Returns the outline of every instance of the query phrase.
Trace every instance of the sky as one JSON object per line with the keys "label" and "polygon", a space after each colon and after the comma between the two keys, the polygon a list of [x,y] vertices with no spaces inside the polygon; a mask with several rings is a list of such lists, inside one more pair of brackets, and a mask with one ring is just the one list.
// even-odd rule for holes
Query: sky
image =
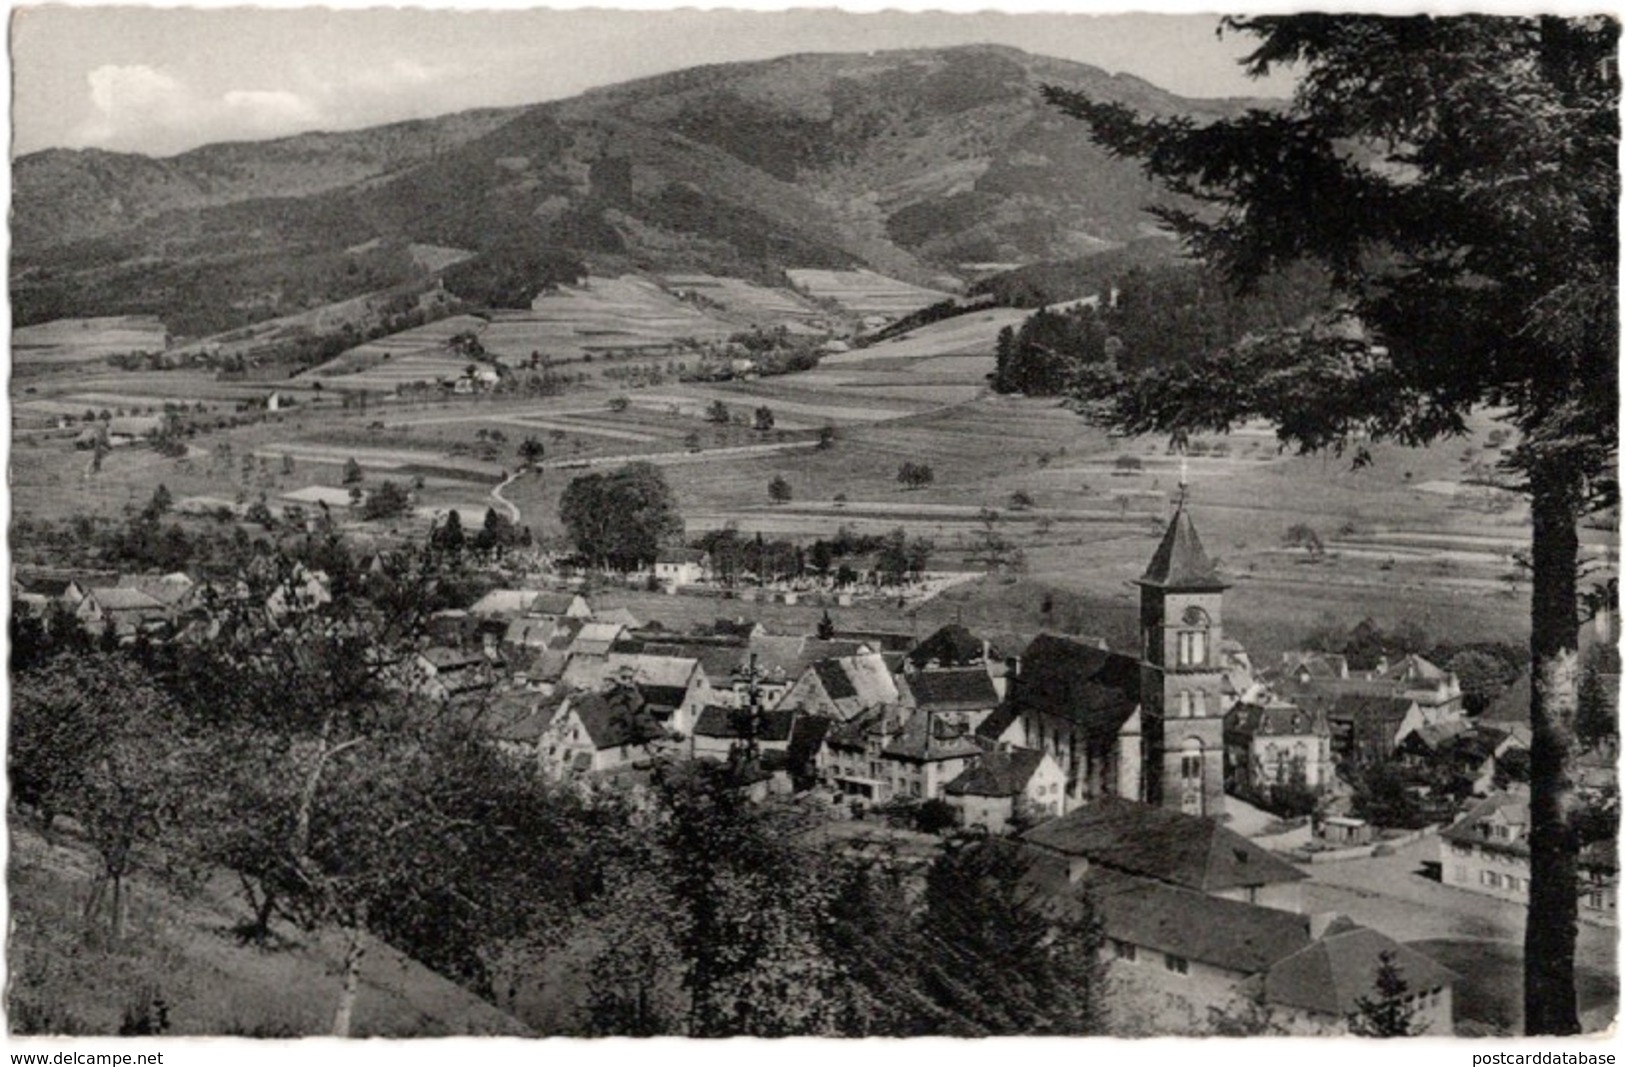
{"label": "sky", "polygon": [[1247,79],[1236,64],[1248,41],[1233,34],[1218,38],[1216,17],[1190,14],[1088,15],[988,10],[959,13],[802,9],[780,10],[492,10],[320,8],[200,8],[21,6],[12,9],[13,155],[51,147],[90,147],[168,156],[209,142],[267,138],[316,129],[348,129],[487,106],[517,105],[567,97],[593,87],[690,66],[815,51],[863,51],[991,42],[1134,74],[1174,92],[1190,96],[1285,95],[1291,84],[1282,77],[1261,83]]}

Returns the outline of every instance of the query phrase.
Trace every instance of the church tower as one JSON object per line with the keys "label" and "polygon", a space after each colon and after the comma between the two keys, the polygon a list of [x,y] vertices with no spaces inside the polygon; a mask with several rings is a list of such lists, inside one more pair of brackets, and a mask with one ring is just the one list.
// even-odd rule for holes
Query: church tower
{"label": "church tower", "polygon": [[1139,582],[1141,589],[1141,700],[1143,735],[1143,787],[1146,802],[1196,815],[1217,816],[1223,813],[1223,679],[1221,644],[1223,633],[1223,591],[1227,588],[1202,546],[1186,507],[1185,488],[1181,483],[1179,502],[1162,540]]}

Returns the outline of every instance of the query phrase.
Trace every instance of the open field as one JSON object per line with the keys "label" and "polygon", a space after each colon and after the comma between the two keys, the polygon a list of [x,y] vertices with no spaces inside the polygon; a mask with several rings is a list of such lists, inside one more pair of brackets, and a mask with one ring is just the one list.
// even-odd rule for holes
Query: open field
{"label": "open field", "polygon": [[629,275],[616,278],[592,278],[580,286],[563,286],[538,296],[528,311],[497,311],[479,339],[488,351],[513,361],[526,359],[533,350],[555,357],[573,358],[592,353],[615,350],[668,349],[682,339],[718,340],[739,329],[739,325],[719,320],[668,293],[653,281]]}
{"label": "open field", "polygon": [[64,319],[13,329],[11,339],[11,357],[14,365],[37,363],[56,364],[104,361],[108,356],[139,352],[160,352],[166,347],[167,334],[164,326],[157,318],[149,316],[111,316],[111,317]]}
{"label": "open field", "polygon": [[[1358,471],[1337,458],[1282,455],[1266,427],[1249,426],[1195,443],[1196,456],[1172,456],[1161,439],[1115,439],[1090,427],[1056,401],[989,396],[982,387],[1002,313],[935,324],[891,344],[827,358],[815,372],[759,380],[628,389],[624,411],[608,408],[618,390],[585,389],[538,401],[463,398],[375,405],[367,412],[343,411],[329,398],[255,425],[202,433],[190,460],[163,460],[147,450],[115,451],[98,476],[60,434],[21,440],[12,463],[18,513],[61,517],[85,510],[110,515],[143,502],[161,480],[177,495],[237,500],[339,486],[343,462],[354,457],[372,477],[423,477],[416,506],[427,511],[489,505],[488,487],[517,466],[517,443],[533,435],[547,448],[541,470],[515,479],[502,493],[539,536],[561,538],[556,499],[575,472],[645,458],[663,467],[692,533],[733,523],[745,532],[807,540],[841,529],[882,533],[898,526],[936,541],[938,566],[965,567],[985,534],[982,508],[997,510],[996,531],[1023,553],[1023,572],[995,577],[932,601],[997,630],[1071,627],[1119,641],[1133,641],[1135,589],[1184,470],[1197,527],[1233,585],[1227,601],[1227,630],[1267,656],[1323,625],[1414,620],[1439,639],[1523,639],[1529,586],[1512,561],[1530,535],[1523,501],[1466,484],[1500,455],[1485,439],[1494,422],[1479,417],[1469,437],[1422,450],[1376,445],[1373,465]],[[70,368],[24,401],[82,406],[87,396],[223,395],[222,384],[165,373],[76,377]],[[1586,553],[1612,568],[1618,551],[1614,533],[1586,530]],[[1325,549],[1319,556],[1283,544],[1289,526],[1315,529]],[[931,466],[933,484],[909,491],[895,477],[904,461]],[[762,404],[775,413],[775,431],[763,436],[742,423]],[[778,475],[790,482],[792,501],[770,504],[766,485]],[[704,417],[717,399],[739,420],[720,427]],[[835,426],[833,448],[813,448],[813,429]],[[451,321],[419,338],[428,347],[461,324]],[[1065,611],[1040,612],[1047,591],[1064,598]]]}
{"label": "open field", "polygon": [[813,298],[833,301],[849,312],[862,316],[877,315],[897,317],[948,298],[950,294],[917,286],[867,270],[848,271],[804,269],[792,269],[785,272],[795,287]]}
{"label": "open field", "polygon": [[770,326],[784,325],[797,333],[796,327],[823,317],[822,311],[791,290],[758,286],[740,279],[704,274],[666,274],[663,279],[674,295],[680,298],[692,296],[728,315],[753,325]]}

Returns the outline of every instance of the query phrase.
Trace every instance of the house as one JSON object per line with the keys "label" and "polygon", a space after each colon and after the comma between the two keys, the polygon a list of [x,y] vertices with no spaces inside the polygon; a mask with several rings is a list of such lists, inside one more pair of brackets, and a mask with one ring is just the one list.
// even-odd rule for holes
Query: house
{"label": "house", "polygon": [[495,589],[487,593],[468,608],[468,614],[483,619],[513,619],[528,612],[540,593],[534,590],[510,589]]}
{"label": "house", "polygon": [[892,799],[892,782],[881,751],[893,735],[900,730],[904,711],[896,706],[867,708],[851,720],[836,722],[827,732],[816,762],[818,778],[838,793],[873,804],[883,804]]}
{"label": "house", "polygon": [[1143,749],[1140,718],[1141,661],[1057,635],[1040,634],[1022,651],[1019,674],[1012,678],[1006,701],[1015,730],[1001,738],[1049,753],[1067,777],[1067,808],[1102,796],[1142,797]]}
{"label": "house", "polygon": [[1066,777],[1049,754],[1030,749],[1009,749],[986,753],[944,788],[943,799],[957,810],[961,826],[982,826],[995,835],[1004,833],[1018,814],[1035,820],[1064,814]]}
{"label": "house", "polygon": [[981,665],[967,668],[953,668],[914,672],[903,676],[898,682],[905,703],[911,702],[916,709],[935,715],[941,720],[955,722],[974,731],[998,708],[1001,699],[992,680]]}
{"label": "house", "polygon": [[629,684],[635,688],[643,699],[646,712],[671,734],[686,735],[692,731],[702,709],[711,703],[712,689],[703,665],[695,658],[611,652],[607,658],[607,676],[616,684]]}
{"label": "house", "polygon": [[121,576],[118,581],[119,587],[137,589],[162,604],[174,614],[183,613],[195,603],[198,587],[188,575],[182,572],[175,572],[160,576]]}
{"label": "house", "polygon": [[941,719],[928,711],[911,712],[901,726],[881,747],[883,773],[890,783],[892,797],[925,800],[940,799],[944,788],[983,756],[984,750],[965,723]]}
{"label": "house", "polygon": [[656,580],[669,589],[673,590],[701,582],[705,576],[709,558],[703,550],[688,548],[672,548],[660,551],[656,557],[654,569]]}
{"label": "house", "polygon": [[907,669],[921,671],[953,667],[962,668],[996,663],[1002,660],[1002,654],[985,639],[978,637],[960,623],[947,624],[915,645],[907,653]]}
{"label": "house", "polygon": [[726,760],[737,744],[752,739],[759,753],[788,751],[796,718],[802,714],[797,709],[780,708],[769,711],[754,711],[750,708],[709,705],[700,712],[693,727],[690,749],[692,758],[711,758]]}
{"label": "house", "polygon": [[867,708],[898,703],[901,695],[896,682],[880,653],[868,653],[821,660],[808,665],[780,699],[779,704],[799,707],[838,721],[850,721]]}
{"label": "house", "polygon": [[1400,741],[1405,735],[1425,725],[1422,710],[1413,698],[1401,695],[1345,693],[1334,699],[1325,714],[1331,729],[1333,755],[1340,763],[1367,764],[1386,762],[1393,756]]}
{"label": "house", "polygon": [[1098,867],[1216,897],[1290,911],[1301,911],[1300,883],[1307,877],[1297,868],[1210,818],[1124,799],[1105,797],[1023,832],[1021,842],[1034,852],[1066,858],[1074,875]]}
{"label": "house", "polygon": [[1332,757],[1331,730],[1324,713],[1302,709],[1290,704],[1262,705],[1241,702],[1226,713],[1224,729],[1226,790],[1237,795],[1262,795],[1274,787],[1296,784],[1317,792],[1335,785],[1335,769]]}
{"label": "house", "polygon": [[[537,591],[525,609],[528,614],[537,617],[587,619],[595,617],[588,601],[582,595],[567,591]],[[598,621],[621,621],[610,619],[602,619]]]}
{"label": "house", "polygon": [[533,766],[539,761],[541,741],[563,702],[563,696],[545,696],[520,690],[511,690],[491,696],[488,700],[478,703],[469,702],[462,704],[468,719],[493,739],[500,750],[520,763]]}
{"label": "house", "polygon": [[173,620],[174,614],[166,604],[140,589],[118,586],[86,589],[72,610],[75,616],[92,636],[110,633],[120,640],[133,640],[137,635],[159,632]]}
{"label": "house", "polygon": [[[1529,804],[1527,795],[1520,792],[1501,792],[1484,799],[1453,825],[1440,833],[1441,878],[1445,885],[1527,905],[1530,885]],[[1617,921],[1618,864],[1616,843],[1611,840],[1592,843],[1582,848],[1578,860],[1580,888],[1579,913],[1581,918],[1611,924]]]}
{"label": "house", "polygon": [[626,632],[625,627],[615,623],[605,623],[593,621],[583,623],[576,632],[567,649],[572,655],[603,656],[609,654]]}
{"label": "house", "polygon": [[539,758],[544,772],[557,778],[612,771],[649,763],[666,734],[644,710],[642,698],[631,688],[619,688],[608,692],[572,693],[563,700],[539,743]]}
{"label": "house", "polygon": [[443,646],[435,646],[422,650],[416,657],[415,664],[418,674],[418,689],[430,696],[441,701],[478,699],[491,689],[493,684],[489,661],[481,654]]}
{"label": "house", "polygon": [[1378,972],[1385,954],[1395,961],[1406,981],[1414,1023],[1439,1036],[1452,1034],[1453,988],[1459,977],[1415,950],[1335,913],[1309,915],[1262,906],[1108,868],[1072,869],[1052,856],[1039,856],[1026,877],[1060,915],[1086,894],[1106,935],[1101,955],[1106,977],[1106,1007],[1131,1020],[1149,1035],[1207,1033],[1213,1011],[1237,1020],[1255,1014],[1290,1034],[1345,1034],[1363,999],[1377,999]]}

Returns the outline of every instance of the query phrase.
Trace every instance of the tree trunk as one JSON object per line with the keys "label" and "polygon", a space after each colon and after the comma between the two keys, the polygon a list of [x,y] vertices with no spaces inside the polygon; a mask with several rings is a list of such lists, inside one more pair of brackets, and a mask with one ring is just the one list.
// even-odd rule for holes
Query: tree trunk
{"label": "tree trunk", "polygon": [[1524,946],[1524,996],[1526,1035],[1565,1035],[1579,1033],[1574,971],[1578,900],[1578,842],[1574,822],[1575,796],[1571,772],[1577,704],[1578,652],[1577,578],[1578,548],[1577,521],[1581,510],[1583,485],[1578,468],[1561,458],[1539,458],[1530,472],[1533,517],[1531,638],[1530,887]]}
{"label": "tree trunk", "polygon": [[359,984],[361,968],[365,953],[362,926],[358,923],[345,927],[347,942],[342,983],[333,1025],[333,1037],[350,1037],[352,1022]]}

